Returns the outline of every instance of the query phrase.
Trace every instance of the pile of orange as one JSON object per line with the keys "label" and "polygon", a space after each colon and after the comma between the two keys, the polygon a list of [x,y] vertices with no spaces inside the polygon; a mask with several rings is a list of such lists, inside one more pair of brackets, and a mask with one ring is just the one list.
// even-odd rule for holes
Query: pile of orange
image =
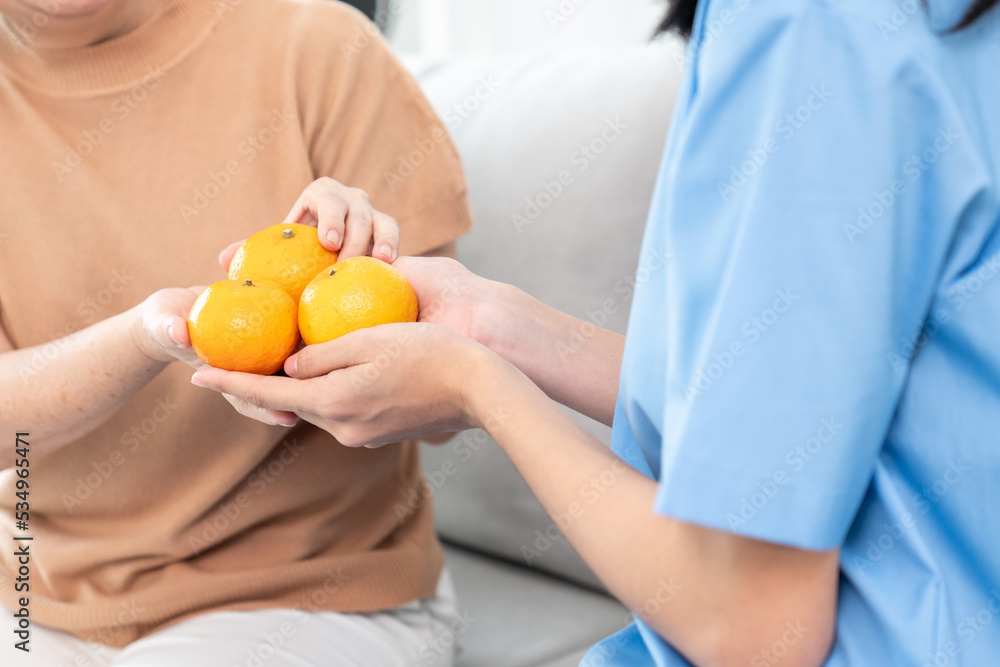
{"label": "pile of orange", "polygon": [[382,261],[369,257],[355,257],[338,263],[336,255],[320,246],[316,228],[299,224],[272,226],[250,237],[235,255],[229,269],[229,279],[212,284],[196,301],[189,316],[189,331],[193,348],[205,363],[222,369],[268,375],[281,370],[285,361],[299,346],[300,337],[308,345],[327,342],[354,330],[388,323],[417,321],[417,300],[414,291],[402,273]]}

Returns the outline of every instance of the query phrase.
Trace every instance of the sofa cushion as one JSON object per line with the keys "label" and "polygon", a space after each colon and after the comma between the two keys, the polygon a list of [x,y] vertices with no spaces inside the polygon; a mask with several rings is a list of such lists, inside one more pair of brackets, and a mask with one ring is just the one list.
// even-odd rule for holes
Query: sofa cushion
{"label": "sofa cushion", "polygon": [[[409,62],[430,100],[447,124],[466,167],[476,227],[458,244],[461,260],[479,274],[516,285],[558,309],[620,332],[625,331],[636,259],[680,75],[678,43],[668,41],[622,50],[461,59],[444,62]],[[424,461],[435,495],[437,525],[442,536],[456,543],[548,571],[593,587],[601,585],[559,533],[503,452],[481,432],[470,432],[441,447],[426,447]],[[574,416],[587,430],[606,443],[611,429],[579,415]]]}
{"label": "sofa cushion", "polygon": [[459,653],[456,667],[539,667],[553,663],[560,665],[578,665],[583,652],[600,640],[616,632],[632,620],[625,608],[604,594],[589,591],[528,569],[446,544],[447,561],[458,592],[458,609],[464,621],[458,631]]}

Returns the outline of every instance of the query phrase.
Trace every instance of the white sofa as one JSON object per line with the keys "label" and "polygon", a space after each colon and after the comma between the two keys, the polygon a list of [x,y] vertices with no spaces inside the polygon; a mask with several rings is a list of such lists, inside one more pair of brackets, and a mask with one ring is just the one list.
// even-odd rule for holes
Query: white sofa
{"label": "white sofa", "polygon": [[[520,286],[549,304],[600,325],[624,332],[641,236],[680,77],[680,47],[669,41],[612,52],[572,52],[434,61],[407,59],[408,65],[449,128],[465,163],[476,227],[458,246],[462,260],[477,273]],[[424,448],[424,466],[435,495],[436,519],[460,597],[460,608],[471,621],[460,633],[460,667],[567,667],[577,664],[588,647],[631,621],[625,609],[610,597],[557,530],[503,452],[483,432],[468,432],[441,446]],[[588,430],[607,443],[610,429],[577,415]]]}

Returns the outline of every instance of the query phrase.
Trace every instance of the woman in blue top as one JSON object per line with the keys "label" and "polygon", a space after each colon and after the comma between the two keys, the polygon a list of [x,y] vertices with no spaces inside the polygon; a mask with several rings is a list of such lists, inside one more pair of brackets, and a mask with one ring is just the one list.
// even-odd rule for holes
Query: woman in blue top
{"label": "woman in blue top", "polygon": [[[689,32],[688,65],[649,218],[640,264],[649,277],[636,292],[627,339],[599,330],[569,364],[552,352],[583,324],[510,287],[479,279],[451,261],[402,258],[397,263],[419,291],[423,324],[382,326],[306,349],[287,363],[288,378],[260,378],[211,370],[198,372],[193,381],[320,424],[347,445],[371,445],[444,430],[482,426],[501,444],[591,568],[638,617],[635,624],[591,650],[586,665],[986,666],[1000,664],[1000,334],[1000,13],[994,0],[706,0],[675,3],[666,25]],[[556,400],[614,426],[613,454],[572,423]],[[616,480],[596,504],[580,493],[583,484],[602,475]]]}

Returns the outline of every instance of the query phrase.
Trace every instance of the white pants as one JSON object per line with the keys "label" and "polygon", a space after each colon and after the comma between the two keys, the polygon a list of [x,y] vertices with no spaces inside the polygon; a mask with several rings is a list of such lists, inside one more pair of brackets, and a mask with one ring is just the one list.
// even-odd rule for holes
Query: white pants
{"label": "white pants", "polygon": [[0,665],[6,667],[451,667],[454,660],[456,637],[464,631],[466,622],[457,613],[454,589],[446,570],[442,575],[436,597],[410,603],[391,610],[362,614],[344,614],[332,612],[304,612],[292,609],[207,613],[170,626],[120,649],[86,642],[64,632],[32,624],[29,654],[14,648],[14,634],[9,631],[1,633]]}

